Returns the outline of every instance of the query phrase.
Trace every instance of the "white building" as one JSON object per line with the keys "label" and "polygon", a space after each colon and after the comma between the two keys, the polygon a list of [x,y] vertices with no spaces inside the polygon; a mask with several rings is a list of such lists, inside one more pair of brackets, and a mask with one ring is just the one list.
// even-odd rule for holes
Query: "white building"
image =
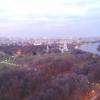
{"label": "white building", "polygon": [[49,53],[49,49],[50,50],[48,45],[47,44],[46,51],[48,53]]}
{"label": "white building", "polygon": [[65,41],[62,47],[59,48],[62,54],[63,53],[68,51],[67,42],[68,41]]}

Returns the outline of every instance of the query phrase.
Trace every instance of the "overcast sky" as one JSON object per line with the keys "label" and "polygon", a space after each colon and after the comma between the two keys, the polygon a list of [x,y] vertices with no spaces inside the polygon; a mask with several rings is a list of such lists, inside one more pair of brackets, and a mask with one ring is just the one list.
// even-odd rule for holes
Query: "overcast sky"
{"label": "overcast sky", "polygon": [[0,0],[0,36],[13,37],[27,37],[40,38],[44,37],[57,38],[73,37],[74,36],[78,37],[83,36],[87,37],[92,36],[100,36],[100,0]]}

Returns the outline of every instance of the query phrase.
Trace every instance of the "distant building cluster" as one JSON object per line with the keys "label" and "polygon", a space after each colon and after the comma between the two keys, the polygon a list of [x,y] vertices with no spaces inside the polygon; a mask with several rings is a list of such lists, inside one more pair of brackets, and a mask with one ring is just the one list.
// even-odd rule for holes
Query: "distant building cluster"
{"label": "distant building cluster", "polygon": [[15,38],[17,39],[11,38],[0,38],[0,45],[47,45],[48,44],[49,45],[55,43],[60,44],[64,44],[66,40],[68,42],[73,42],[73,40],[71,39],[23,39],[19,38],[21,39]]}
{"label": "distant building cluster", "polygon": [[74,38],[68,39],[16,39],[0,38],[0,51],[5,51],[10,54],[14,55],[18,54],[16,55],[27,54],[37,54],[52,53],[60,53],[69,52],[73,52],[80,47],[81,44],[92,42],[99,41],[99,39],[95,40],[97,39],[90,39],[90,42],[89,39],[85,39],[87,40],[81,38],[77,39],[72,39]]}

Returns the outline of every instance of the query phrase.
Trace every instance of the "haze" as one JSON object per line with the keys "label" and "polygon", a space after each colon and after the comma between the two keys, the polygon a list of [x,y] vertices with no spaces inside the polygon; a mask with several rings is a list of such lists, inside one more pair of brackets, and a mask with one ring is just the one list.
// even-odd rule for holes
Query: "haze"
{"label": "haze", "polygon": [[51,38],[56,38],[75,37],[85,37],[96,36],[100,36],[99,25],[100,27],[100,0],[0,0],[0,36],[3,37],[27,37],[40,38],[44,37]]}

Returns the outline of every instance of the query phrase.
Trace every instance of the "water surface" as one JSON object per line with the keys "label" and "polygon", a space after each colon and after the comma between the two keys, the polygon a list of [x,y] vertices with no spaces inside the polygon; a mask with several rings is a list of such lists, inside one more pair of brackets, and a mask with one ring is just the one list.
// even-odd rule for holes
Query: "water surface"
{"label": "water surface", "polygon": [[100,55],[100,51],[97,51],[98,44],[99,46],[100,44],[100,43],[88,43],[90,44],[85,44],[80,46],[80,48],[81,50],[89,52]]}

